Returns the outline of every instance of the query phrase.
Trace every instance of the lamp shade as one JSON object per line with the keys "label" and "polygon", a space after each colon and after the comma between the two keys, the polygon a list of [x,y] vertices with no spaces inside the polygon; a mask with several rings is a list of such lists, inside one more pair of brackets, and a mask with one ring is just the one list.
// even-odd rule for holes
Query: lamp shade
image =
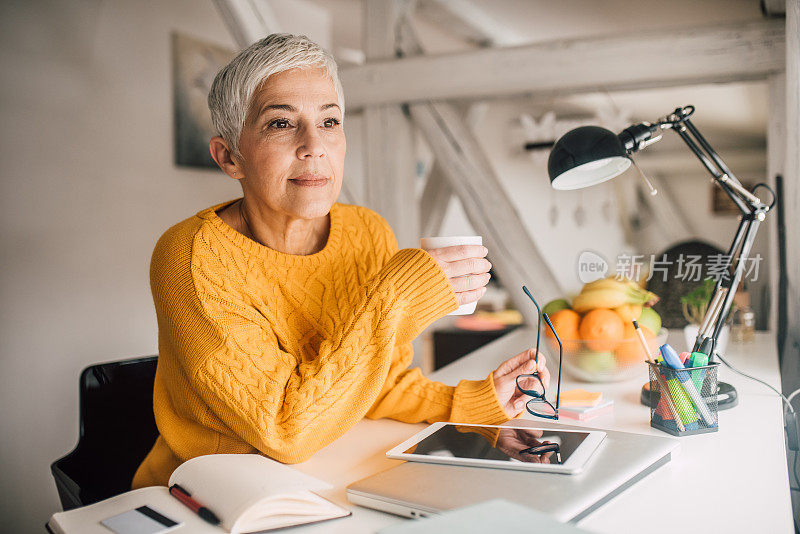
{"label": "lamp shade", "polygon": [[573,190],[601,183],[622,173],[630,166],[631,162],[622,143],[617,135],[606,129],[596,126],[584,126],[569,131],[558,140],[551,151],[548,161],[548,171],[552,187],[561,190]]}

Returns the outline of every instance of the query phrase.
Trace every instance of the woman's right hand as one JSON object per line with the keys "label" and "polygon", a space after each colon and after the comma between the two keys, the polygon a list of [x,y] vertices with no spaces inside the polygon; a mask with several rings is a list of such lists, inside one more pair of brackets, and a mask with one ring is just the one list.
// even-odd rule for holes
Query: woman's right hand
{"label": "woman's right hand", "polygon": [[486,292],[486,286],[490,279],[489,271],[492,267],[490,262],[484,258],[489,250],[481,245],[460,245],[426,250],[439,264],[448,278],[455,292],[459,305],[467,304],[479,300]]}

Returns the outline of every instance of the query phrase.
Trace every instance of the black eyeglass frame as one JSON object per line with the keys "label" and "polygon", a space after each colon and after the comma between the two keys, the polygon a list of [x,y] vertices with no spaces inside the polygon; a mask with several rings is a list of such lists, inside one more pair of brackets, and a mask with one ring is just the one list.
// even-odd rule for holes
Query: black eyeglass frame
{"label": "black eyeglass frame", "polygon": [[[521,374],[516,377],[516,384],[518,389],[525,394],[533,397],[526,404],[526,410],[532,415],[546,419],[559,420],[558,411],[560,399],[561,375],[563,356],[563,346],[548,315],[542,312],[538,304],[526,286],[522,285],[522,289],[534,304],[538,312],[536,351],[535,361],[538,362],[541,331],[541,322],[542,316],[553,334],[559,346],[559,364],[557,384],[556,402],[555,406],[545,398],[546,392],[544,385],[541,380],[538,371],[530,374]],[[538,390],[524,388],[520,386],[520,378],[532,378],[536,379],[541,387],[541,394]],[[538,413],[531,408],[531,404],[535,405],[540,403],[546,404],[554,411],[553,415]]]}
{"label": "black eyeglass frame", "polygon": [[553,443],[545,443],[540,445],[531,447],[520,451],[520,454],[527,454],[540,456],[549,452],[555,453],[557,461],[560,465],[562,462],[562,458],[560,452],[560,448],[559,444]]}

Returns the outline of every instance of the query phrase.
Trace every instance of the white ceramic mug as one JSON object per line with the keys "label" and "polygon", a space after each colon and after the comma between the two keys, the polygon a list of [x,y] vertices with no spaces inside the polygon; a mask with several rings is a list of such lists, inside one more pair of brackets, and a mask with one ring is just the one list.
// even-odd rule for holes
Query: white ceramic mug
{"label": "white ceramic mug", "polygon": [[[482,245],[482,236],[444,236],[442,237],[429,237],[421,238],[420,247],[426,251],[439,248],[462,245]],[[471,303],[460,305],[458,309],[447,315],[469,315],[475,312],[477,301]]]}

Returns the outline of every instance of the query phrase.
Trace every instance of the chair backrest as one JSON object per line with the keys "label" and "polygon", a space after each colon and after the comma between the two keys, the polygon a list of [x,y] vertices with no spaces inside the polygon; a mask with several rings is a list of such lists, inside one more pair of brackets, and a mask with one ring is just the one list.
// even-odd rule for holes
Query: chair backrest
{"label": "chair backrest", "polygon": [[80,417],[79,440],[75,450],[50,465],[64,510],[94,503],[129,490],[134,473],[154,443],[158,435],[153,412],[153,386],[156,368],[157,355],[94,365],[82,370],[79,383]]}

